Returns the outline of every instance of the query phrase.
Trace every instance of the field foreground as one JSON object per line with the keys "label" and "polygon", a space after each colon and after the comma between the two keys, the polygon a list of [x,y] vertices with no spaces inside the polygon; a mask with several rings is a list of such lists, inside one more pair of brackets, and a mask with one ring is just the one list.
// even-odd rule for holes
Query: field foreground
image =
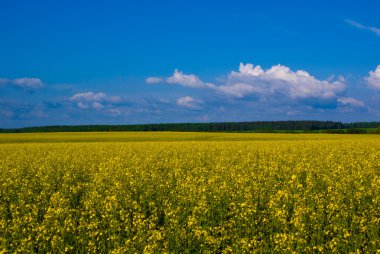
{"label": "field foreground", "polygon": [[380,135],[277,134],[205,133],[157,133],[62,133],[40,134],[0,134],[0,253],[63,253],[164,253],[286,253],[290,252],[303,253],[380,253]]}

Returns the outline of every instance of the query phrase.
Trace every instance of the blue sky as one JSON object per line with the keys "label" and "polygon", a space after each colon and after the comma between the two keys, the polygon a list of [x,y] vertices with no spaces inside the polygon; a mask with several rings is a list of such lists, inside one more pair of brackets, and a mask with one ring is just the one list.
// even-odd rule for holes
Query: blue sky
{"label": "blue sky", "polygon": [[380,1],[372,1],[200,1],[34,1],[2,0],[0,6],[0,128],[49,125],[88,124],[119,124],[184,122],[283,120],[334,120],[346,122],[359,121],[380,121]]}

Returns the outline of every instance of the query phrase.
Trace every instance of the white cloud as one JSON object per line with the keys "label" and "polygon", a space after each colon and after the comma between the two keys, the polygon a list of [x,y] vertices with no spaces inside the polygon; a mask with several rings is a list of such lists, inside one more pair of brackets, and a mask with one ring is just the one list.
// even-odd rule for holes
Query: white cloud
{"label": "white cloud", "polygon": [[150,77],[146,79],[146,82],[151,84],[158,83],[165,83],[169,84],[180,85],[185,87],[198,88],[210,88],[214,87],[214,84],[204,82],[197,77],[196,75],[190,74],[185,74],[181,71],[175,69],[173,75],[169,77],[165,78],[159,77]]}
{"label": "white cloud", "polygon": [[346,90],[344,78],[340,77],[336,80],[318,80],[307,72],[302,70],[293,71],[288,67],[281,65],[276,65],[266,70],[262,69],[261,66],[255,66],[249,63],[246,64],[240,63],[239,71],[231,71],[225,81],[219,85],[202,81],[195,74],[185,74],[181,71],[175,70],[172,76],[167,78],[151,77],[145,80],[149,83],[154,83],[161,82],[169,84],[178,84],[186,87],[195,88],[207,88],[232,97],[241,98],[251,95],[259,96],[262,98],[279,97],[294,99],[306,99],[310,98],[328,100],[335,99]]}
{"label": "white cloud", "polygon": [[42,107],[40,106],[36,106],[38,107],[34,107],[36,108],[30,112],[29,115],[34,118],[44,118],[48,117],[47,113],[46,115]]}
{"label": "white cloud", "polygon": [[229,75],[225,85],[216,87],[217,90],[225,94],[237,97],[243,97],[252,94],[263,96],[273,96],[277,95],[295,99],[315,98],[322,99],[330,99],[335,98],[341,93],[345,91],[346,86],[344,82],[338,80],[330,82],[316,79],[307,72],[302,70],[292,71],[288,67],[281,65],[277,65],[273,66],[267,70],[263,70],[260,66],[255,66],[249,63],[245,64],[241,63],[238,72],[232,71]]}
{"label": "white cloud", "polygon": [[26,77],[22,78],[11,79],[5,78],[0,78],[0,85],[11,85],[27,89],[37,89],[42,88],[46,85],[38,78],[33,78]]}
{"label": "white cloud", "polygon": [[212,84],[203,82],[197,76],[190,74],[191,75],[187,75],[180,71],[176,70],[175,70],[172,76],[166,79],[166,82],[170,84],[177,84],[188,87],[199,88],[214,86]]}
{"label": "white cloud", "polygon": [[235,83],[237,84],[232,84],[218,87],[217,90],[225,94],[230,95],[234,97],[241,98],[246,96],[250,94],[257,93],[261,93],[264,91],[261,89],[245,83]]}
{"label": "white cloud", "polygon": [[118,116],[122,114],[122,112],[118,109],[110,109],[106,111],[110,116]]}
{"label": "white cloud", "polygon": [[70,97],[70,100],[74,101],[97,102],[118,102],[121,100],[120,97],[116,96],[109,96],[104,93],[100,92],[98,93],[90,92],[86,92],[84,93],[77,93]]}
{"label": "white cloud", "polygon": [[1,123],[2,117],[5,118],[11,118],[15,120],[18,119],[28,119],[41,118],[45,118],[49,117],[45,112],[45,107],[43,103],[38,103],[36,104],[28,102],[23,101],[7,100],[1,100],[0,98],[0,121]]}
{"label": "white cloud", "polygon": [[77,104],[78,108],[83,109],[88,109],[91,107],[89,105],[81,102],[78,102]]}
{"label": "white cloud", "polygon": [[105,107],[104,106],[104,105],[98,102],[93,102],[92,104],[92,108],[99,110]]}
{"label": "white cloud", "polygon": [[161,83],[165,82],[165,79],[158,77],[149,77],[146,79],[146,83],[152,84]]}
{"label": "white cloud", "polygon": [[370,87],[377,90],[380,90],[380,66],[379,64],[375,70],[376,71],[370,71],[368,77],[365,77],[365,79]]}
{"label": "white cloud", "polygon": [[36,78],[19,78],[11,80],[11,83],[16,86],[29,89],[36,89],[44,87],[44,85],[42,81],[40,79]]}
{"label": "white cloud", "polygon": [[198,109],[200,108],[199,104],[203,103],[199,100],[197,100],[189,96],[185,96],[183,97],[178,98],[176,102],[179,106],[188,108],[193,109]]}
{"label": "white cloud", "polygon": [[352,26],[359,29],[371,31],[372,32],[378,36],[380,36],[380,28],[370,26],[366,26],[362,24],[352,20],[347,20],[349,19],[345,20],[346,22],[347,23]]}
{"label": "white cloud", "polygon": [[337,100],[341,105],[346,106],[358,107],[362,108],[366,106],[365,105],[364,102],[361,101],[353,98],[347,97],[339,97]]}
{"label": "white cloud", "polygon": [[69,97],[69,100],[76,103],[77,107],[81,109],[91,109],[100,110],[106,107],[104,104],[108,104],[117,103],[121,101],[121,98],[118,96],[109,96],[104,93],[100,92],[98,93],[90,92],[87,92],[83,93],[79,93],[72,95],[74,96]]}

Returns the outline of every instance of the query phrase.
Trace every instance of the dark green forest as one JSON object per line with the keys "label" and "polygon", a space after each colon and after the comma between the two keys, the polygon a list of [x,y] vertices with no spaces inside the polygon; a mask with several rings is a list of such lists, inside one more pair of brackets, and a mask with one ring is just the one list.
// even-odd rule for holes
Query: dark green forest
{"label": "dark green forest", "polygon": [[[44,132],[92,132],[123,131],[174,131],[207,132],[258,132],[262,133],[281,132],[288,132],[292,133],[297,132],[318,132],[342,134],[347,133],[358,134],[367,133],[369,129],[374,129],[380,127],[380,122],[363,122],[347,123],[328,121],[257,121],[253,122],[228,122],[206,123],[174,123],[152,124],[118,125],[101,125],[53,126],[30,127],[7,129],[0,129],[0,133],[21,133]],[[375,132],[376,130],[371,131]]]}

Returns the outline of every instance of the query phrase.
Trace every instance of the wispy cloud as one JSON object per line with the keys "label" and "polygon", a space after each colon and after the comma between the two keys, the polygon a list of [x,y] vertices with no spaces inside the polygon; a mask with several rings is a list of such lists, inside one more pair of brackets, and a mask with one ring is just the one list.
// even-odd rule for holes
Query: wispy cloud
{"label": "wispy cloud", "polygon": [[115,103],[119,103],[122,99],[118,96],[113,96],[105,95],[107,94],[101,92],[97,93],[91,92],[86,92],[82,93],[79,93],[75,94],[68,99],[73,102],[74,102],[79,109],[91,109],[100,110],[106,107],[106,105],[111,105]]}
{"label": "wispy cloud", "polygon": [[36,78],[17,78],[19,79],[15,79],[12,81],[13,85],[25,88],[32,89],[36,89],[44,87],[44,85],[42,81],[40,79]]}
{"label": "wispy cloud", "polygon": [[40,80],[42,79],[36,78],[25,77],[23,78],[10,79],[4,78],[0,78],[0,85],[6,85],[8,84],[26,89],[39,89],[45,87],[45,84]]}
{"label": "wispy cloud", "polygon": [[77,93],[70,97],[71,100],[76,101],[98,102],[108,101],[113,102],[118,102],[121,100],[119,96],[109,96],[104,93],[100,92],[99,93],[89,92],[86,92],[82,93]]}
{"label": "wispy cloud", "polygon": [[43,104],[41,103],[37,103],[37,104],[29,102],[23,102],[11,100],[1,100],[0,98],[0,122],[1,124],[1,120],[10,119],[30,119],[43,118],[47,118],[48,116],[45,112],[45,108]]}
{"label": "wispy cloud", "polygon": [[380,28],[375,27],[371,26],[367,26],[352,20],[346,19],[346,23],[353,27],[364,30],[367,30],[372,32],[378,36],[380,36]]}
{"label": "wispy cloud", "polygon": [[338,103],[344,106],[349,106],[362,108],[366,106],[365,105],[363,101],[354,98],[348,97],[341,97],[337,99]]}

